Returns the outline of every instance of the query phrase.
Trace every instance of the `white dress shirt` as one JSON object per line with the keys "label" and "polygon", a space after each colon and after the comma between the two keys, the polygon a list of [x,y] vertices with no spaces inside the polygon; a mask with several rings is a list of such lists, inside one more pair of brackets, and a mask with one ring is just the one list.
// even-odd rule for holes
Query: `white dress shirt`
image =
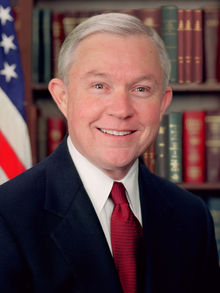
{"label": "white dress shirt", "polygon": [[[95,166],[77,151],[72,142],[69,136],[67,142],[68,148],[71,156],[81,179],[85,189],[92,203],[96,213],[98,217],[102,227],[110,249],[112,251],[110,231],[110,224],[111,216],[114,206],[113,202],[109,197],[113,184],[114,180],[105,174],[105,173]],[[125,187],[126,191],[126,195],[131,208],[133,212],[142,225],[141,209],[140,204],[139,194],[138,175],[138,160],[136,160],[125,177],[121,180],[117,181],[123,183]]]}

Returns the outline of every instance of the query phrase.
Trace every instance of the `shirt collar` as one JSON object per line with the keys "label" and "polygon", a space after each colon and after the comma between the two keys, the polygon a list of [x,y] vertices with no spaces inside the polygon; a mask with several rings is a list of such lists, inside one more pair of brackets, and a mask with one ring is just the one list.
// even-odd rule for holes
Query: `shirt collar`
{"label": "shirt collar", "polygon": [[[67,142],[68,148],[77,170],[87,193],[88,194],[96,212],[99,215],[103,208],[109,196],[114,180],[108,176],[102,171],[94,165],[78,152],[71,140],[68,136]],[[138,160],[136,160],[125,177],[119,181],[123,183],[127,192],[127,197],[130,205],[135,214],[140,212],[139,196],[138,177]]]}

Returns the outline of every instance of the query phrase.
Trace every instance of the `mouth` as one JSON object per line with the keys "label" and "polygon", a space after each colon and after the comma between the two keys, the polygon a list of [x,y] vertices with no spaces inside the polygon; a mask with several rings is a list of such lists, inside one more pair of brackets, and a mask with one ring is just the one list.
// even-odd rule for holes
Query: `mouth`
{"label": "mouth", "polygon": [[136,131],[119,131],[106,129],[100,128],[98,128],[102,133],[111,135],[116,136],[126,136],[131,134],[135,132]]}

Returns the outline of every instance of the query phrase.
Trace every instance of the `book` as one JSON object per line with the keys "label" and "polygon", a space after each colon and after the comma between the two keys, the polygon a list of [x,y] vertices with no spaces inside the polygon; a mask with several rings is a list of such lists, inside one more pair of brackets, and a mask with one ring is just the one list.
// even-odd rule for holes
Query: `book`
{"label": "book", "polygon": [[169,180],[175,183],[181,183],[182,181],[182,113],[180,112],[170,112],[168,116],[168,149],[169,153],[168,162]]}
{"label": "book", "polygon": [[204,45],[205,49],[205,78],[207,82],[216,82],[217,80],[216,74],[217,52],[218,33],[219,19],[219,8],[204,8],[204,35],[205,41]]}
{"label": "book", "polygon": [[168,124],[168,114],[164,115],[160,124],[158,134],[155,141],[155,172],[157,175],[169,179],[168,170]]}
{"label": "book", "polygon": [[219,182],[220,180],[220,110],[211,111],[207,111],[205,119],[206,135],[205,141],[206,153],[206,168],[207,172],[206,177],[207,182]]}
{"label": "book", "polygon": [[183,181],[187,183],[200,183],[205,182],[205,111],[184,111],[183,114],[183,174]]}
{"label": "book", "polygon": [[178,56],[177,47],[178,43],[177,34],[177,25],[178,18],[177,11],[177,6],[173,5],[164,5],[162,6],[161,7],[161,12],[162,24],[161,35],[165,45],[169,57],[171,62],[171,69],[170,82],[172,83],[176,83],[177,81],[177,76],[178,72],[177,68]]}
{"label": "book", "polygon": [[63,13],[63,19],[62,17],[63,26],[64,36],[66,39],[66,37],[79,23],[79,18],[80,12],[78,11],[74,11],[76,12],[67,12]]}
{"label": "book", "polygon": [[160,36],[161,34],[161,9],[159,8],[155,8],[153,9],[141,9],[137,10],[137,12],[136,16],[146,25],[152,27]]}
{"label": "book", "polygon": [[55,150],[62,140],[65,134],[66,129],[66,125],[63,118],[61,117],[48,117],[47,122],[47,140],[48,154],[50,154]]}
{"label": "book", "polygon": [[155,146],[153,142],[144,153],[143,156],[143,161],[145,165],[150,171],[154,173],[155,171]]}
{"label": "book", "polygon": [[93,15],[98,14],[98,12],[96,11],[76,11],[72,12],[64,12],[63,15],[63,25],[64,37],[65,37],[78,25],[83,21],[87,19],[89,17]]}
{"label": "book", "polygon": [[57,76],[58,61],[58,57],[62,44],[64,40],[63,20],[63,13],[57,12],[53,12],[52,17],[52,71],[55,76]]}
{"label": "book", "polygon": [[192,81],[196,83],[201,83],[203,80],[203,45],[203,13],[202,9],[194,9],[193,12],[193,54],[192,52],[193,57],[192,62],[193,76]]}
{"label": "book", "polygon": [[220,9],[218,14],[219,14],[218,30],[218,35],[217,40],[218,38],[217,45],[217,65],[216,63],[217,67],[216,72],[217,78],[217,82],[220,82]]}
{"label": "book", "polygon": [[32,80],[34,83],[38,83],[42,81],[41,79],[43,75],[43,62],[44,64],[43,55],[43,49],[41,39],[42,41],[42,36],[43,32],[42,27],[42,10],[34,7],[33,12],[33,25],[32,44]]}
{"label": "book", "polygon": [[184,22],[184,18],[185,10],[181,9],[178,9],[178,83],[182,84],[183,83],[185,82],[184,67],[184,26],[185,26]]}
{"label": "book", "polygon": [[192,57],[193,51],[193,29],[192,31],[193,25],[193,13],[192,9],[186,9],[184,13],[184,58],[184,71],[185,83],[191,83],[193,79],[192,74],[192,61],[193,55]]}
{"label": "book", "polygon": [[[48,83],[50,80],[52,76],[52,27],[51,29],[52,24],[51,15],[51,11],[47,9],[43,9],[42,12],[42,22],[43,36],[42,40],[43,52],[43,75],[42,82],[44,83]],[[40,62],[42,62],[41,59]]]}

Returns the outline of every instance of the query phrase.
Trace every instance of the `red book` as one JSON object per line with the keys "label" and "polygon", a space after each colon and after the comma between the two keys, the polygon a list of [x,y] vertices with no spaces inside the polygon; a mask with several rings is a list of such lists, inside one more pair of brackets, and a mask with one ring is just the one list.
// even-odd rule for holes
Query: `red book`
{"label": "red book", "polygon": [[206,118],[205,120],[206,124],[206,168],[207,172],[206,177],[208,182],[220,182],[220,110],[215,110],[211,111],[207,111],[206,114]]}
{"label": "red book", "polygon": [[183,176],[184,182],[191,183],[200,183],[205,181],[205,111],[185,111],[183,114]]}
{"label": "red book", "polygon": [[65,134],[66,126],[66,125],[63,118],[59,117],[49,117],[47,121],[47,128],[48,154],[52,153],[56,148],[62,140]]}
{"label": "red book", "polygon": [[192,63],[193,75],[193,79],[192,81],[196,83],[201,83],[203,80],[203,28],[203,21],[202,10],[200,9],[197,9],[193,10],[193,58]]}
{"label": "red book", "polygon": [[185,22],[184,20],[185,25],[184,30],[184,69],[185,73],[184,74],[186,83],[191,83],[193,79],[192,72],[192,66],[193,46],[193,10],[191,9],[186,9],[184,14]]}
{"label": "red book", "polygon": [[184,10],[182,9],[178,9],[178,81],[179,83],[183,83],[185,82],[184,71]]}
{"label": "red book", "polygon": [[53,12],[52,17],[52,53],[53,59],[52,57],[53,62],[52,66],[54,75],[57,76],[57,67],[59,51],[60,51],[62,44],[64,40],[63,18],[63,13]]}
{"label": "red book", "polygon": [[161,9],[159,8],[155,8],[153,9],[143,9],[137,10],[137,12],[136,16],[140,18],[141,21],[146,25],[152,27],[160,36],[161,34]]}

